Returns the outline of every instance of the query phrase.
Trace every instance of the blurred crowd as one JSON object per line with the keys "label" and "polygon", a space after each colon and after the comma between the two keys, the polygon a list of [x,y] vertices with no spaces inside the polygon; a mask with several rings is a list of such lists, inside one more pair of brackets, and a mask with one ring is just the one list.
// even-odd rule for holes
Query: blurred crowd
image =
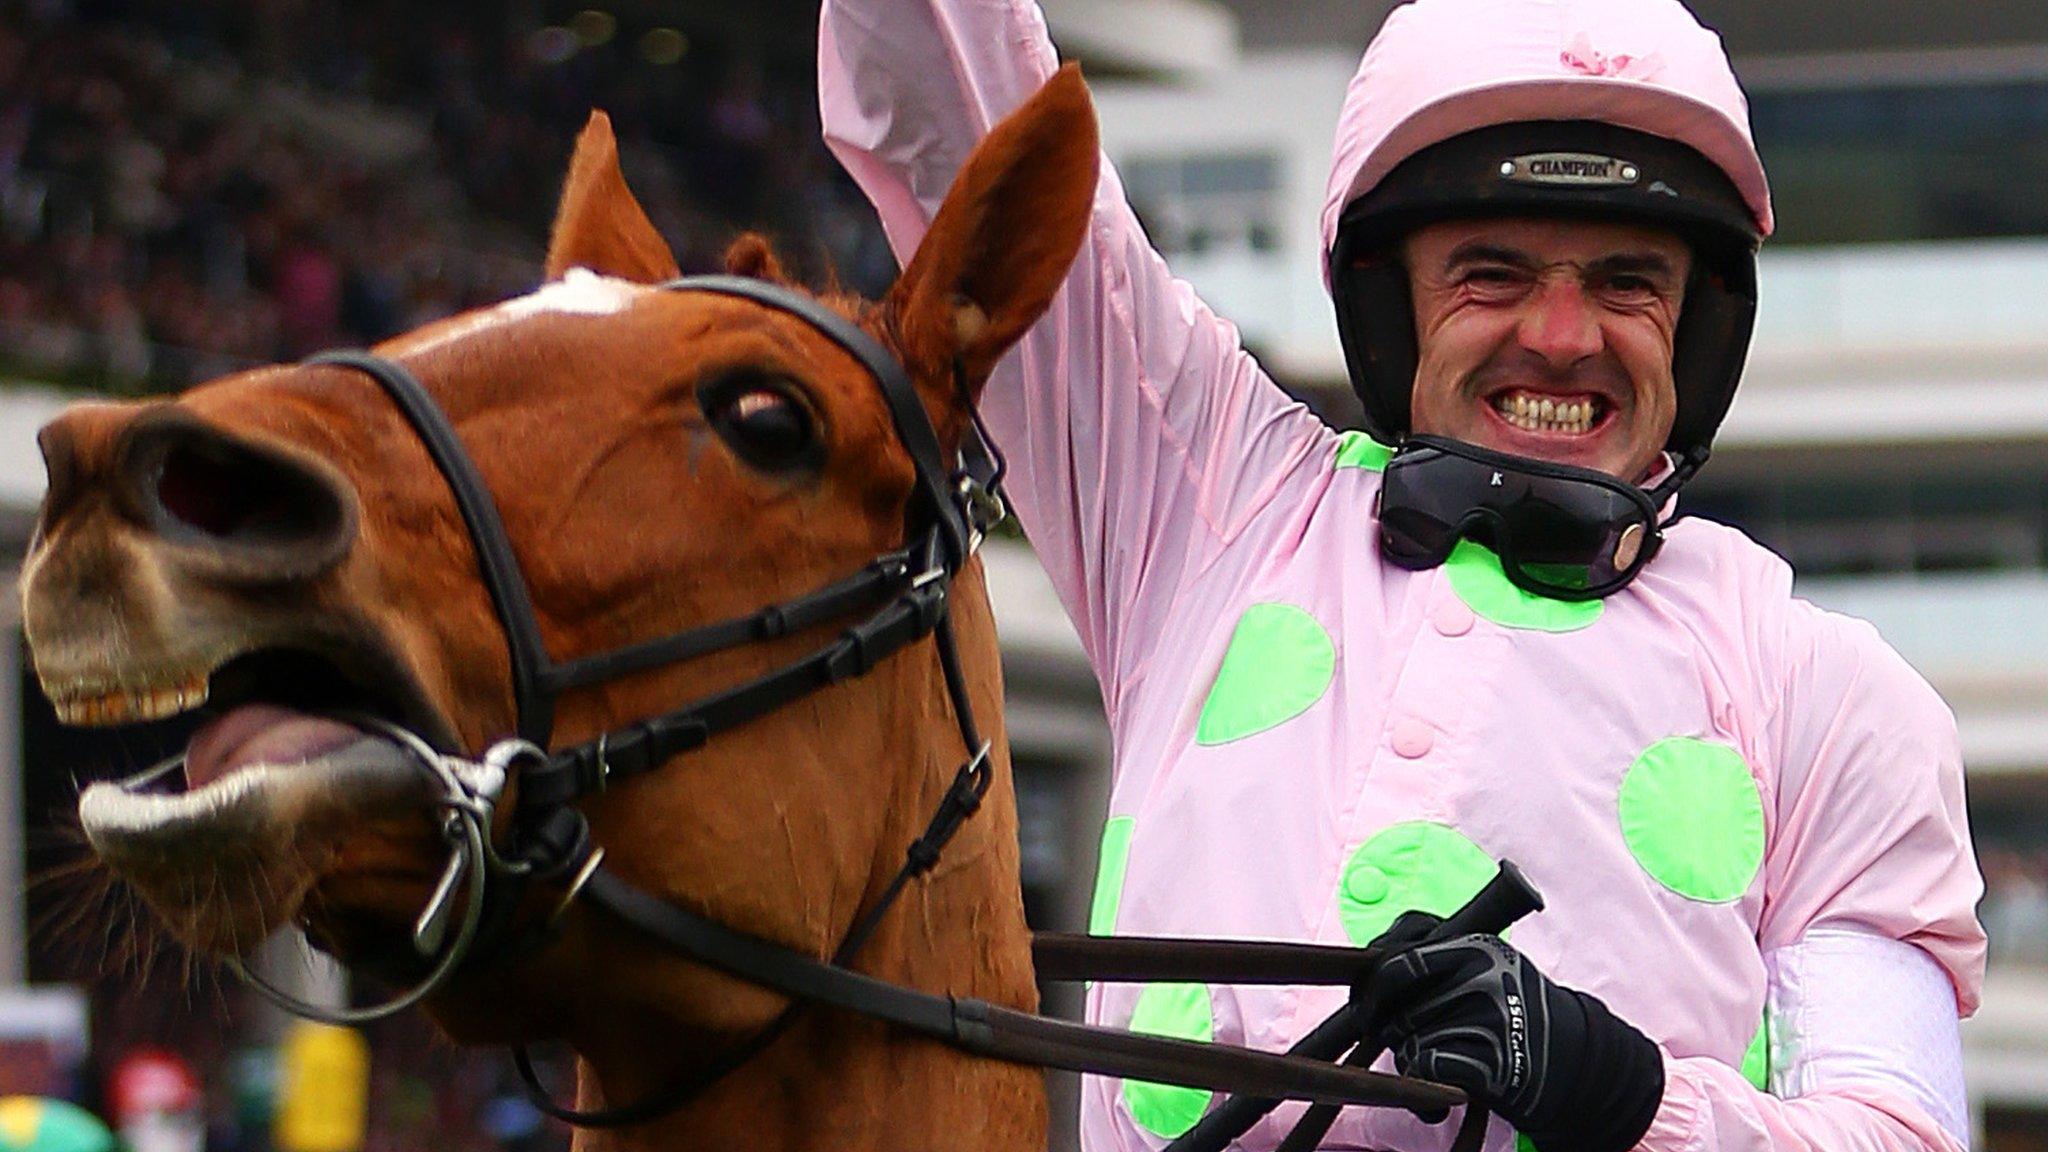
{"label": "blurred crowd", "polygon": [[513,15],[475,7],[308,0],[0,0],[0,374],[131,392],[173,388],[238,366],[297,357],[326,346],[370,342],[443,315],[525,291],[537,283],[546,232],[571,142],[593,106],[612,115],[629,180],[688,270],[709,269],[736,228],[768,230],[799,271],[874,292],[894,269],[870,214],[819,144],[806,62],[735,49],[680,29],[629,29],[600,12]]}

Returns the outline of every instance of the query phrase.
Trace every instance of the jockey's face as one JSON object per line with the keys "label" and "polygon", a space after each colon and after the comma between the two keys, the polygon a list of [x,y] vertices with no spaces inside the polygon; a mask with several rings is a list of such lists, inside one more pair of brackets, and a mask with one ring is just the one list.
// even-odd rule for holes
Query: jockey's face
{"label": "jockey's face", "polygon": [[1654,470],[1675,418],[1674,335],[1691,260],[1690,248],[1673,233],[1637,225],[1529,218],[1447,221],[1423,228],[1408,238],[1403,249],[1411,280],[1419,356],[1410,417],[1413,431],[1449,437],[1511,454],[1597,470],[1636,482]]}

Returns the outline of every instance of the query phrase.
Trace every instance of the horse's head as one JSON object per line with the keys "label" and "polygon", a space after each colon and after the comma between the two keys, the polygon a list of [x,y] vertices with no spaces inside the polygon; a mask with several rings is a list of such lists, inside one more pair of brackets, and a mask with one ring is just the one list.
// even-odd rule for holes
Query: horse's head
{"label": "horse's head", "polygon": [[[507,643],[449,484],[398,407],[360,370],[304,363],[226,376],[168,402],[80,405],[42,432],[50,486],[24,577],[26,627],[38,677],[68,724],[132,723],[210,709],[184,760],[186,796],[125,810],[95,837],[105,856],[190,945],[244,954],[269,930],[294,919],[345,961],[402,976],[411,926],[447,858],[431,793],[391,746],[345,718],[367,712],[472,756],[517,728]],[[538,292],[396,337],[375,350],[421,380],[450,421],[500,512],[548,652],[559,662],[742,615],[836,581],[906,543],[914,470],[871,372],[824,332],[790,313],[726,294],[661,289],[676,263],[621,180],[608,126],[597,117],[578,143]],[[871,676],[826,688],[583,804],[609,867],[652,893],[750,933],[827,956],[914,838],[962,755],[937,660],[924,644],[890,656]],[[914,260],[880,303],[829,300],[903,364],[949,456],[970,426],[968,402],[999,356],[1044,309],[1079,244],[1095,182],[1094,118],[1071,70],[997,130],[967,163]],[[435,1005],[452,1032],[479,1038],[578,1034],[583,1013],[612,1028],[642,1013],[683,1037],[741,1032],[773,1013],[775,999],[660,953],[576,904],[538,952],[463,973]],[[816,648],[851,622],[845,615],[766,640],[562,694],[554,740],[565,745],[748,680]],[[1000,703],[985,607],[973,572],[953,605],[988,734]],[[1012,874],[970,903],[974,954],[1020,923]],[[961,855],[1014,867],[1014,817],[999,797]],[[781,279],[766,243],[745,238],[727,258],[735,274]],[[539,886],[521,914],[535,926],[563,893]],[[913,919],[945,905],[927,893]]]}

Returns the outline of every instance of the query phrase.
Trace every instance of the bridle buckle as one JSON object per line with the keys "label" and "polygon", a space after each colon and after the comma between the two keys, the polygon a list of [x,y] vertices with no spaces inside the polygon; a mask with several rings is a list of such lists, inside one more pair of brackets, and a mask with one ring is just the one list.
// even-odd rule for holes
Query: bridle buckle
{"label": "bridle buckle", "polygon": [[969,550],[976,550],[991,530],[1010,516],[1008,506],[999,489],[992,484],[985,483],[971,474],[963,472],[955,477],[955,496],[963,516],[970,530]]}

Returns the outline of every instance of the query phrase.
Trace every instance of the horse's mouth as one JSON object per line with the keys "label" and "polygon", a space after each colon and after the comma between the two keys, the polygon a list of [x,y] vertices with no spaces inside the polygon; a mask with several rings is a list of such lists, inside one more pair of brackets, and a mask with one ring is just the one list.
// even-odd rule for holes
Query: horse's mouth
{"label": "horse's mouth", "polygon": [[204,708],[206,715],[181,760],[145,785],[100,782],[87,788],[78,803],[82,827],[95,852],[135,887],[188,944],[214,953],[243,954],[298,913],[308,891],[329,873],[352,834],[359,836],[370,823],[393,821],[402,840],[431,834],[432,789],[413,751],[346,718],[368,714],[417,729],[418,717],[435,715],[405,690],[299,652],[261,652],[231,659],[206,675],[159,679],[151,686],[108,693],[50,693],[62,720],[106,725],[147,718],[165,723]]}
{"label": "horse's mouth", "polygon": [[392,661],[364,650],[339,657],[296,647],[260,647],[252,650],[229,644],[222,655],[173,662],[173,667],[104,669],[92,674],[57,674],[38,667],[39,678],[60,722],[81,728],[164,722],[204,709],[221,712],[249,703],[272,703],[307,712],[355,712],[381,716],[433,738],[447,738],[446,724]]}
{"label": "horse's mouth", "polygon": [[[200,721],[183,755],[181,777],[164,779],[153,794],[219,795],[227,779],[248,771],[295,769],[313,777],[331,754],[365,740],[389,741],[367,732],[349,717],[373,717],[439,737],[437,714],[399,677],[368,656],[338,661],[298,649],[268,648],[231,656],[206,671],[58,681],[47,676],[43,683],[60,721],[80,727]],[[236,787],[247,791],[253,782],[242,781]]]}

